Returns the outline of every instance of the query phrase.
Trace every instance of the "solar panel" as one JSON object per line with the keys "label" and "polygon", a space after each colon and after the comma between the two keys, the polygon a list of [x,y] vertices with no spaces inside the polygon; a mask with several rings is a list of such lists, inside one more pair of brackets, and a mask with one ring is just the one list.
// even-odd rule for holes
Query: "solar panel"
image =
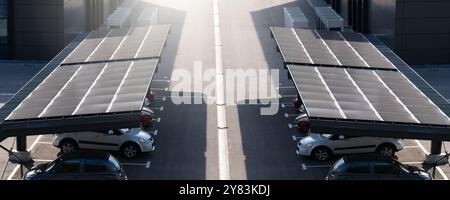
{"label": "solar panel", "polygon": [[94,31],[61,63],[64,64],[77,64],[126,60],[131,60],[149,58],[157,58],[161,56],[162,50],[171,25],[156,25],[154,26],[150,26],[136,27]]}
{"label": "solar panel", "polygon": [[142,105],[158,62],[157,58],[148,60],[129,61],[106,63],[99,63],[79,65],[71,65],[61,66],[57,68],[7,117],[6,121],[39,119],[53,117],[79,116],[83,115],[109,113],[137,111],[141,109]]}
{"label": "solar panel", "polygon": [[344,68],[320,67],[316,67],[300,65],[288,65],[288,68],[299,93],[310,117],[341,119],[342,120],[356,120],[398,123],[429,124],[434,125],[450,125],[450,119],[434,104],[415,87],[402,73],[395,71],[371,70]]}
{"label": "solar panel", "polygon": [[286,64],[302,64],[325,65],[360,68],[369,68],[395,70],[395,66],[381,53],[360,33],[347,33],[324,31],[318,31],[307,29],[297,29],[287,28],[271,27],[271,31],[277,43],[278,48],[280,51]]}

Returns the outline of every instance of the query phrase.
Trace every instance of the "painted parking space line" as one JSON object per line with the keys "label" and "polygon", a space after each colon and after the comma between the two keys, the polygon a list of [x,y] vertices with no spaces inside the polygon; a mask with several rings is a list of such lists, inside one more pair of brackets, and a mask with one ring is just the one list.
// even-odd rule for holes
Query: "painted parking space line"
{"label": "painted parking space line", "polygon": [[420,146],[405,146],[402,148],[407,149],[420,148]]}
{"label": "painted parking space line", "polygon": [[164,96],[155,96],[154,99],[157,100],[166,101],[166,97]]}
{"label": "painted parking space line", "polygon": [[302,164],[302,168],[303,170],[307,170],[309,168],[329,168],[333,165],[307,165],[303,163]]}
{"label": "painted parking space line", "polygon": [[0,96],[13,96],[16,94],[14,93],[0,93]]}
{"label": "painted parking space line", "polygon": [[152,80],[152,82],[163,82],[170,83],[170,80],[158,79],[160,80]]}
{"label": "painted parking space line", "polygon": [[281,103],[281,107],[284,108],[288,107],[292,107],[295,106],[291,103]]}
{"label": "painted parking space line", "polygon": [[285,118],[293,117],[297,117],[298,115],[298,114],[284,113]]}
{"label": "painted parking space line", "polygon": [[293,141],[301,140],[303,137],[299,136],[293,135],[292,136]]}
{"label": "painted parking space line", "polygon": [[419,161],[417,162],[413,162],[415,161],[411,162],[402,162],[403,164],[412,165],[418,164],[422,164],[424,163]]}
{"label": "painted parking space line", "polygon": [[39,141],[39,142],[36,143],[39,144],[44,144],[51,145],[54,143],[50,142]]}
{"label": "painted parking space line", "polygon": [[33,159],[33,161],[38,162],[51,162],[54,160],[44,159]]}
{"label": "painted parking space line", "polygon": [[149,133],[154,135],[157,136],[159,131],[157,130],[153,131],[149,131]]}
{"label": "painted parking space line", "polygon": [[165,88],[151,88],[152,91],[167,91],[170,89],[167,87]]}
{"label": "painted parking space line", "polygon": [[163,111],[164,107],[162,106],[158,108],[149,108],[152,110],[156,110]]}
{"label": "painted parking space line", "polygon": [[122,163],[122,165],[131,166],[143,166],[148,169],[149,168],[150,168],[151,161],[148,161],[144,163],[140,163],[128,162]]}
{"label": "painted parking space line", "polygon": [[157,121],[155,122],[159,123],[161,122],[161,117],[160,117],[155,120],[153,121]]}
{"label": "painted parking space line", "polygon": [[291,129],[296,127],[295,123],[294,125],[292,124],[288,124],[288,127]]}

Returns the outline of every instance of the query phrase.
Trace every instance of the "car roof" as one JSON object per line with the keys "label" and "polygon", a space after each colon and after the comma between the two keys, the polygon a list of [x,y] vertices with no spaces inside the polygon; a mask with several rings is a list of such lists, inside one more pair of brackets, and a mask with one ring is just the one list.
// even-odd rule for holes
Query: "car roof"
{"label": "car roof", "polygon": [[356,155],[347,155],[342,158],[343,159],[347,162],[362,161],[393,161],[393,159],[388,157],[382,156],[375,154],[358,154],[360,155],[354,154]]}
{"label": "car roof", "polygon": [[63,159],[81,159],[79,158],[86,159],[94,159],[107,160],[111,154],[107,153],[108,152],[96,151],[73,151],[75,152],[67,153],[60,157]]}

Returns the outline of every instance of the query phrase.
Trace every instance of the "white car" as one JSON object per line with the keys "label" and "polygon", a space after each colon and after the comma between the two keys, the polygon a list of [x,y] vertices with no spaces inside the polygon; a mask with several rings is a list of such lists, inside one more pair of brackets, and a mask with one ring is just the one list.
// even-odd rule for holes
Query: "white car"
{"label": "white car", "polygon": [[123,156],[130,158],[137,156],[140,152],[150,152],[155,150],[154,141],[153,137],[148,133],[138,128],[134,128],[130,129],[126,128],[125,129],[109,130],[103,132],[99,131],[81,132],[68,133],[60,134],[56,134],[53,141],[53,146],[60,148],[62,153],[67,153],[79,149],[105,150],[110,151],[120,151]]}
{"label": "white car", "polygon": [[297,154],[303,156],[310,156],[315,159],[323,161],[329,159],[331,155],[342,154],[369,153],[376,152],[384,156],[393,156],[395,152],[399,151],[403,149],[403,144],[401,139],[384,138],[374,137],[359,137],[339,135],[327,134],[317,134],[311,133],[311,134],[303,138],[298,142],[297,147]]}

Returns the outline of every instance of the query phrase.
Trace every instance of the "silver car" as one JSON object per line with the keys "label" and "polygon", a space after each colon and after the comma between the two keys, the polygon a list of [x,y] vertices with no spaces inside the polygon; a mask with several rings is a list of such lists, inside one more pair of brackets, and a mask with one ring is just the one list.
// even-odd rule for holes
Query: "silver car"
{"label": "silver car", "polygon": [[139,128],[123,128],[125,129],[110,130],[104,131],[76,132],[72,133],[56,134],[53,141],[53,145],[61,149],[61,153],[67,153],[79,149],[105,150],[110,151],[120,151],[122,155],[128,158],[132,158],[143,152],[150,152],[155,150],[154,141],[153,137],[150,134]]}
{"label": "silver car", "polygon": [[298,142],[296,151],[298,155],[306,156],[310,156],[317,160],[323,161],[329,159],[331,155],[342,154],[369,153],[376,152],[384,156],[393,156],[395,152],[399,151],[403,149],[403,144],[401,139],[384,138],[374,137],[360,137],[339,135],[327,134],[317,134],[311,133],[311,134],[303,138]]}

